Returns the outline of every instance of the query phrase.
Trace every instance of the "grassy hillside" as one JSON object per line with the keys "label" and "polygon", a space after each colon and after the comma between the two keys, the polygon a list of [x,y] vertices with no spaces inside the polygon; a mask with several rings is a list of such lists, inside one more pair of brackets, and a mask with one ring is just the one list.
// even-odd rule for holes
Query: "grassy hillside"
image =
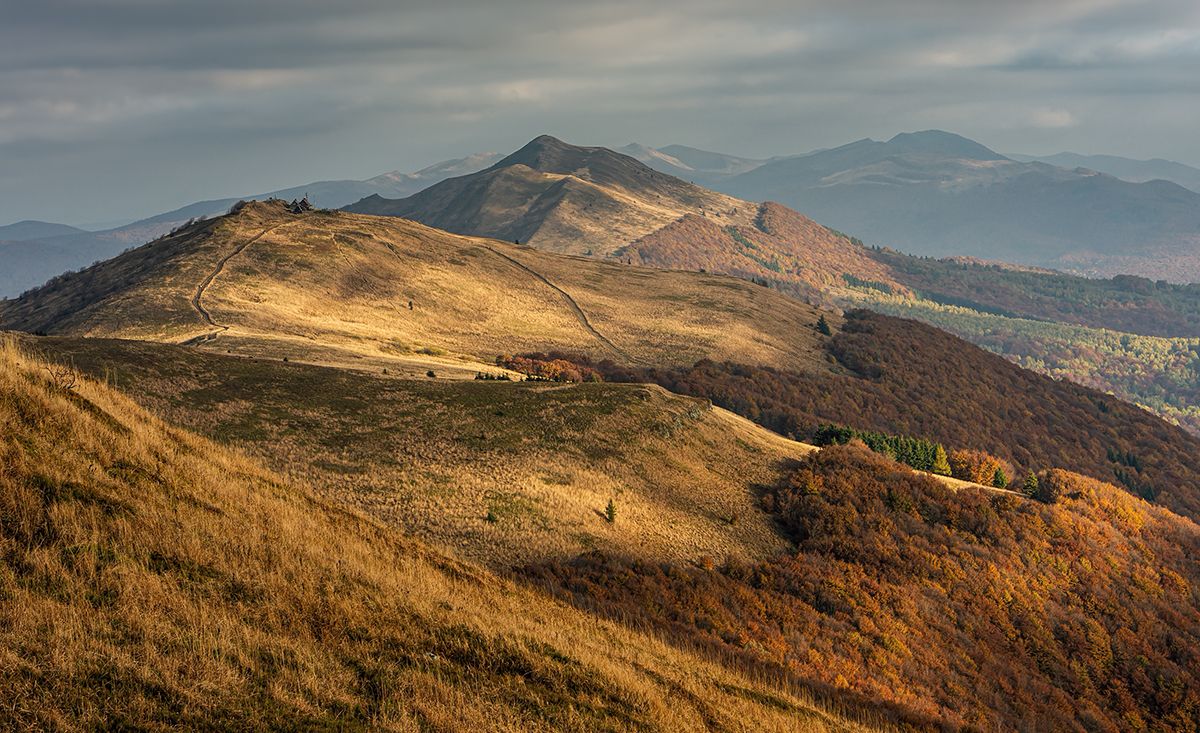
{"label": "grassy hillside", "polygon": [[749,721],[764,730],[856,730],[786,692],[746,679],[640,633],[575,612],[468,565],[453,562],[360,515],[333,508],[304,489],[215,444],[167,426],[106,386],[54,371],[7,343],[0,352],[0,679],[0,725],[12,729],[198,728],[240,730],[255,728],[433,730],[743,730]]}
{"label": "grassy hillside", "polygon": [[404,217],[456,233],[515,240],[549,251],[603,256],[690,213],[711,216],[726,223],[749,224],[754,214],[754,205],[683,181],[650,168],[635,159],[603,148],[573,146],[543,135],[484,171],[448,180],[402,200],[369,197],[345,209],[357,213]]}
{"label": "grassy hillside", "polygon": [[975,491],[955,492],[864,450],[837,446],[812,455],[768,495],[768,504],[799,544],[796,553],[757,564],[728,563],[696,568],[640,563],[592,552],[571,562],[532,566],[525,573],[581,606],[658,628],[671,637],[723,651],[747,666],[766,663],[829,686],[896,703],[941,720],[949,729],[1089,731],[1195,731],[1200,707],[1200,526],[1108,485],[1061,471],[1045,472],[1039,479],[1059,498],[1050,504]]}
{"label": "grassy hillside", "polygon": [[[695,399],[670,395],[660,388],[617,384],[563,384],[433,380],[412,381],[343,370],[209,354],[185,347],[91,339],[37,339],[32,342],[47,355],[121,386],[158,414],[225,443],[233,443],[280,471],[304,480],[330,500],[349,505],[457,555],[502,568],[599,549],[648,560],[665,559],[688,563],[703,557],[764,559],[784,551],[788,545],[758,503],[763,487],[777,482],[788,465],[811,450]],[[603,514],[610,498],[617,508],[617,521],[609,524]]]}
{"label": "grassy hillside", "polygon": [[385,367],[422,375],[428,370],[469,377],[501,353],[567,348],[627,363],[688,364],[700,358],[740,358],[768,364],[806,363],[817,342],[815,309],[736,278],[633,268],[541,252],[495,241],[457,236],[399,219],[324,212],[295,215],[278,204],[250,203],[234,214],[202,223],[74,275],[65,276],[17,300],[0,303],[0,324],[7,328],[54,333],[196,343],[206,348],[380,370]]}

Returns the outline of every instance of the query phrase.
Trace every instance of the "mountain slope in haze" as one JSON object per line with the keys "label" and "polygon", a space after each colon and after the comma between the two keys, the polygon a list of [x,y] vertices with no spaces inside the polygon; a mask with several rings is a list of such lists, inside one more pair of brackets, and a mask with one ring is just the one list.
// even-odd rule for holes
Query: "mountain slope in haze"
{"label": "mountain slope in haze", "polygon": [[543,252],[498,241],[457,236],[406,220],[333,212],[289,213],[282,204],[251,202],[229,216],[202,222],[77,274],[62,277],[18,299],[0,303],[0,326],[26,331],[198,343],[206,347],[314,361],[358,364],[366,368],[420,364],[419,371],[449,369],[469,377],[501,353],[566,349],[627,363],[689,364],[698,359],[747,357],[766,364],[805,364],[815,350],[817,310],[788,297],[735,278],[638,268]]}
{"label": "mountain slope in haze", "polygon": [[0,226],[0,242],[15,242],[52,237],[86,233],[83,229],[67,225],[33,220],[25,220],[8,225]]}
{"label": "mountain slope in haze", "polygon": [[229,449],[165,424],[104,384],[70,376],[7,344],[0,348],[0,655],[4,662],[0,682],[0,727],[11,730],[215,729],[410,730],[736,730],[752,719],[765,730],[862,731],[794,696],[645,635],[564,606],[467,563],[455,561],[376,522],[328,503]]}
{"label": "mountain slope in haze", "polygon": [[[361,181],[349,180],[321,181],[249,196],[201,201],[114,228],[95,232],[87,232],[63,225],[48,225],[31,228],[25,222],[0,228],[0,298],[12,297],[65,271],[78,269],[111,257],[130,247],[139,245],[163,235],[190,220],[223,214],[239,200],[295,199],[307,196],[316,207],[337,208],[370,195],[406,196],[451,176],[466,174],[489,166],[502,156],[491,153],[479,153],[462,158],[438,163],[413,173],[392,172]],[[4,233],[15,227],[20,232],[34,232],[36,236],[20,236],[21,244],[15,245],[4,241],[19,239]]]}
{"label": "mountain slope in haze", "polygon": [[635,143],[616,149],[616,151],[634,158],[656,170],[693,183],[710,186],[718,181],[749,171],[761,165],[767,161],[707,151],[681,145],[671,145],[657,149]]}
{"label": "mountain slope in haze", "polygon": [[655,170],[626,155],[603,148],[572,146],[544,134],[482,172],[446,180],[410,197],[396,200],[373,196],[345,208],[351,212],[408,218],[448,231],[520,242],[545,250],[578,254],[605,255],[690,213],[711,217],[727,224],[751,224],[755,206],[689,183]]}
{"label": "mountain slope in haze", "polygon": [[1026,162],[1041,162],[1064,168],[1085,168],[1101,172],[1128,181],[1140,183],[1155,180],[1164,180],[1172,182],[1196,192],[1200,192],[1200,168],[1164,159],[1141,160],[1109,155],[1085,155],[1067,152],[1046,156],[1035,156],[1008,154],[1011,159]]}
{"label": "mountain slope in haze", "polygon": [[751,200],[775,200],[864,240],[920,255],[967,255],[1093,274],[1136,274],[1176,281],[1200,280],[1200,258],[1195,254],[1200,238],[1200,194],[1165,181],[1133,183],[1092,171],[1013,161],[975,142],[947,133],[929,131],[899,135],[886,142],[864,140],[814,154],[771,161],[749,172],[714,184],[721,190]]}

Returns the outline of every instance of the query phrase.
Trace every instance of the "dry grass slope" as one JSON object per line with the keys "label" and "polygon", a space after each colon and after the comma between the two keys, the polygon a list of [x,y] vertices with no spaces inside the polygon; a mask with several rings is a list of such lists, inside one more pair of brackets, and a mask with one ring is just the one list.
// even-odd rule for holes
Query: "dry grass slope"
{"label": "dry grass slope", "polygon": [[856,730],[789,694],[739,677],[646,636],[566,608],[467,565],[450,562],[360,515],[340,511],[234,453],[162,423],[111,389],[83,378],[69,387],[9,341],[0,350],[0,694],[0,726],[8,729],[187,728],[238,730],[259,728],[431,730]]}
{"label": "dry grass slope", "polygon": [[447,231],[522,242],[546,251],[603,256],[689,214],[709,216],[726,224],[751,224],[755,209],[753,204],[682,181],[648,167],[633,158],[603,148],[573,146],[543,135],[485,171],[444,181],[409,198],[394,200],[372,196],[346,208],[359,213],[409,218]]}
{"label": "dry grass slope", "polygon": [[[688,365],[703,357],[798,367],[817,366],[816,310],[782,295],[734,278],[629,267],[541,252],[496,241],[458,236],[399,219],[326,212],[292,215],[279,205],[255,203],[234,214],[202,224],[69,277],[2,306],[0,327],[30,331],[175,342],[198,341],[206,348],[376,370],[388,367],[422,375],[428,370],[469,377],[500,353],[566,349],[627,362]],[[197,310],[196,299],[216,328]]]}
{"label": "dry grass slope", "polygon": [[[789,548],[760,504],[758,495],[812,448],[783,438],[698,399],[675,396],[655,386],[612,384],[558,384],[395,379],[343,370],[217,355],[177,346],[104,340],[51,338],[32,340],[49,356],[120,385],[157,414],[222,442],[235,444],[282,473],[294,472],[332,500],[348,504],[454,554],[500,568],[566,558],[595,549],[653,561],[695,562],[701,558],[765,560]],[[611,497],[618,508],[618,521],[608,524],[602,513]]]}

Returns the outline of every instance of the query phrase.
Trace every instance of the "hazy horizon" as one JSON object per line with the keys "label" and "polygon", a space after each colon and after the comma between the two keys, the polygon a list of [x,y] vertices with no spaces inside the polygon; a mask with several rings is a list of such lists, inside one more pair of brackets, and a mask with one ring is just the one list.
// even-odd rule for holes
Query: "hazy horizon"
{"label": "hazy horizon", "polygon": [[321,179],[362,179],[390,170],[412,171],[438,161],[481,151],[509,152],[541,132],[583,145],[679,144],[750,157],[801,153],[865,138],[886,139],[901,131],[944,129],[976,140],[999,152],[1042,155],[1064,152],[1164,159],[1200,166],[1200,141],[1191,129],[1200,110],[1200,6],[1178,0],[1068,0],[1049,7],[1030,1],[996,4],[939,0],[845,3],[754,0],[735,9],[718,2],[665,3],[652,8],[617,0],[567,6],[538,0],[503,3],[407,3],[403,10],[381,0],[232,3],[227,0],[172,8],[144,0],[53,0],[7,9],[0,40],[0,224],[37,218],[73,224],[135,219],[199,200],[261,192]]}

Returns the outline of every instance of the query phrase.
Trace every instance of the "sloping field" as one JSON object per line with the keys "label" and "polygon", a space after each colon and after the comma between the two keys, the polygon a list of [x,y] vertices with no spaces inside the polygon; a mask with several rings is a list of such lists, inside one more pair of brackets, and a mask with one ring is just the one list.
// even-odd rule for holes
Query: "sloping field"
{"label": "sloping field", "polygon": [[788,693],[752,682],[654,639],[570,609],[471,566],[454,562],[359,514],[335,508],[309,491],[216,444],[166,425],[108,387],[50,368],[7,343],[0,352],[0,669],[0,727],[7,729],[109,729],[129,727],[223,729],[292,728],[354,730],[744,730],[749,720],[760,730],[857,730]]}
{"label": "sloping field", "polygon": [[547,253],[490,240],[457,236],[400,219],[322,212],[294,215],[278,204],[251,203],[232,215],[200,224],[0,305],[0,326],[27,331],[191,343],[205,348],[379,370],[389,365],[423,374],[428,368],[471,376],[501,353],[568,349],[625,363],[690,364],[701,358],[738,359],[760,363],[816,366],[818,336],[812,328],[819,314],[809,306],[735,278],[637,268]]}

